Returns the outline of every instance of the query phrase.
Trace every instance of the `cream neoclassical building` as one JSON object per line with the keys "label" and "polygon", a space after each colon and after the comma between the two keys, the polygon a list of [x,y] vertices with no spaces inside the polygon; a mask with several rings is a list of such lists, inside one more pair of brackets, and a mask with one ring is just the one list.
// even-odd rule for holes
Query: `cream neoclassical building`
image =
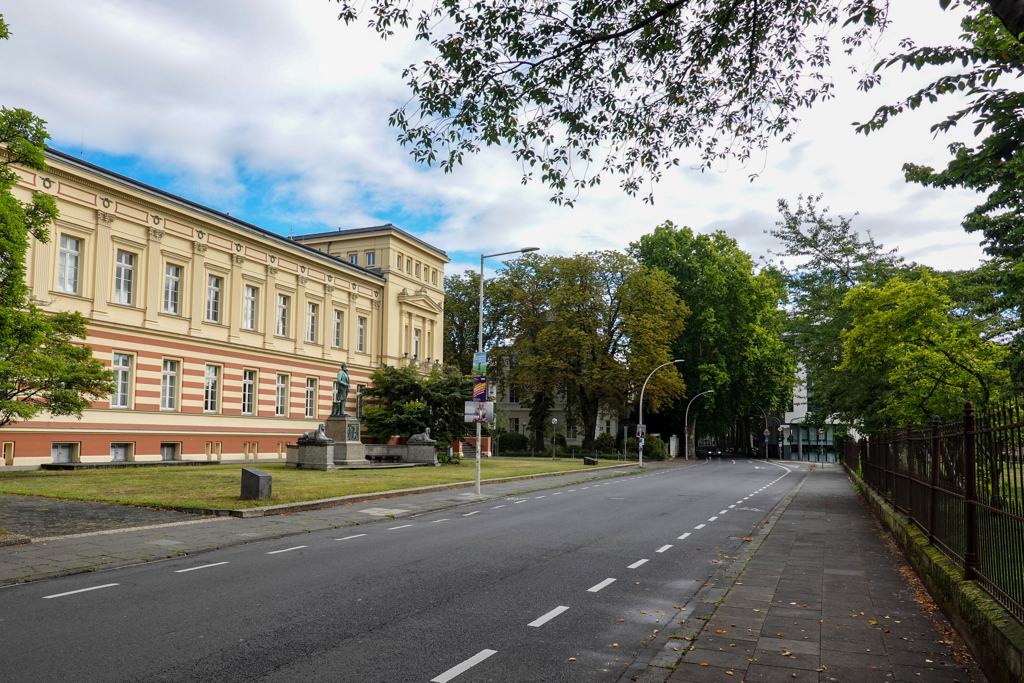
{"label": "cream neoclassical building", "polygon": [[88,319],[87,345],[115,371],[117,391],[85,412],[81,420],[45,416],[1,429],[3,465],[31,465],[55,461],[263,458],[281,458],[286,444],[330,415],[335,373],[347,362],[353,388],[348,398],[348,412],[355,410],[356,392],[382,364],[441,363],[445,252],[393,226],[333,231],[290,239],[50,149],[45,173],[17,169],[22,179],[14,193],[25,201],[33,191],[54,195],[61,213],[46,244],[33,241],[27,258],[28,280],[33,300],[46,311],[79,311]]}

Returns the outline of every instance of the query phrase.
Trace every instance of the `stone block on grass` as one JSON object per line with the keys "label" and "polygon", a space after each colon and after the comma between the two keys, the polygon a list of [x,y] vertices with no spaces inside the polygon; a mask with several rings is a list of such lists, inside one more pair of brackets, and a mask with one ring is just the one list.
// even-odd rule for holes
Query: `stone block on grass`
{"label": "stone block on grass", "polygon": [[259,500],[271,498],[272,480],[272,476],[256,468],[243,468],[241,476],[241,498],[244,500]]}

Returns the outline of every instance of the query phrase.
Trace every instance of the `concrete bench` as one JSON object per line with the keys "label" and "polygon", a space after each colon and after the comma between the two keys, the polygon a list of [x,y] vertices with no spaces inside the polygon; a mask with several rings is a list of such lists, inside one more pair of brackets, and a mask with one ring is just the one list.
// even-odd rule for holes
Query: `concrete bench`
{"label": "concrete bench", "polygon": [[366,454],[366,459],[372,462],[379,463],[396,463],[401,461],[401,456],[396,454]]}

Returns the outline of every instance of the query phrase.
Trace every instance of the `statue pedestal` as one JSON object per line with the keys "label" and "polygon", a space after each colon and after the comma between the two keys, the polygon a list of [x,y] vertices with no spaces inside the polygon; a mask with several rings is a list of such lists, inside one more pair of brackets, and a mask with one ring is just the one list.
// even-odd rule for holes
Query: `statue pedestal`
{"label": "statue pedestal", "polygon": [[336,469],[334,462],[334,455],[337,444],[300,444],[296,446],[289,445],[287,455],[286,467],[302,469],[332,470]]}
{"label": "statue pedestal", "polygon": [[333,464],[338,466],[365,465],[367,461],[365,455],[365,448],[360,439],[360,422],[354,415],[328,417],[325,423],[325,432],[329,438],[334,439],[333,450]]}

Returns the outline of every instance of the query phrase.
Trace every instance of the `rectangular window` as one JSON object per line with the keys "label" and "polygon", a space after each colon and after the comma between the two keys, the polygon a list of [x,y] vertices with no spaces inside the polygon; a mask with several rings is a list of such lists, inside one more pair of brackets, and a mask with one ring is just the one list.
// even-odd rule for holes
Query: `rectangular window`
{"label": "rectangular window", "polygon": [[420,277],[420,263],[416,263],[415,266],[415,275],[417,278]]}
{"label": "rectangular window", "polygon": [[431,277],[432,284],[436,285],[437,283],[437,272],[436,270],[432,270]]}
{"label": "rectangular window", "polygon": [[318,305],[314,303],[307,303],[307,318],[306,341],[314,344],[317,340],[318,308]]}
{"label": "rectangular window", "polygon": [[288,329],[288,324],[290,297],[283,295],[278,295],[276,330],[276,335],[283,337],[287,337]]}
{"label": "rectangular window", "polygon": [[163,312],[175,315],[178,315],[180,311],[180,297],[181,267],[173,264],[167,263],[165,266],[165,275],[163,295]]}
{"label": "rectangular window", "polygon": [[406,261],[406,270],[407,274],[411,274],[412,272],[412,267],[413,263],[411,259],[412,258],[407,258]]}
{"label": "rectangular window", "polygon": [[358,265],[358,254],[356,253],[352,253],[348,255],[349,262],[354,265]]}
{"label": "rectangular window", "polygon": [[115,303],[127,305],[132,305],[133,301],[134,266],[135,255],[124,251],[118,250],[116,254],[115,282],[114,297]]}
{"label": "rectangular window", "polygon": [[417,329],[414,329],[413,334],[413,358],[418,359],[420,355],[421,335],[421,330]]}
{"label": "rectangular window", "polygon": [[365,338],[366,318],[361,316],[357,318],[357,329],[356,352],[365,353]]}
{"label": "rectangular window", "polygon": [[242,415],[254,415],[256,388],[256,371],[252,370],[243,370],[242,395]]}
{"label": "rectangular window", "polygon": [[79,290],[79,267],[82,244],[81,240],[61,234],[58,270],[58,290],[65,293],[77,294]]}
{"label": "rectangular window", "polygon": [[161,385],[161,410],[177,410],[178,376],[179,362],[172,360],[164,360],[162,368]]}
{"label": "rectangular window", "polygon": [[243,311],[243,319],[242,324],[244,329],[252,331],[256,331],[258,291],[256,287],[250,286],[245,286],[244,290]]}
{"label": "rectangular window", "polygon": [[333,337],[332,344],[336,349],[341,347],[343,324],[343,313],[340,311],[334,310],[333,331]]}
{"label": "rectangular window", "polygon": [[306,382],[305,399],[305,418],[316,418],[316,396],[317,380],[312,378],[307,378]]}
{"label": "rectangular window", "polygon": [[131,358],[128,354],[114,353],[112,367],[115,379],[115,391],[111,396],[111,407],[116,408],[129,408],[129,399],[131,368]]}
{"label": "rectangular window", "polygon": [[371,267],[375,266],[375,252],[366,252],[366,263],[367,267]]}
{"label": "rectangular window", "polygon": [[210,275],[208,278],[206,308],[206,321],[216,323],[220,323],[222,278]]}
{"label": "rectangular window", "polygon": [[397,255],[397,259],[396,261],[398,270],[401,270],[403,266],[403,258],[401,255]]}
{"label": "rectangular window", "polygon": [[513,418],[509,418],[510,422],[510,427],[511,431],[515,433],[519,433],[520,419],[517,417]]}
{"label": "rectangular window", "polygon": [[211,413],[216,413],[218,409],[220,370],[219,366],[207,365],[205,372],[204,403],[204,412]]}
{"label": "rectangular window", "polygon": [[275,416],[280,417],[286,417],[288,405],[288,376],[283,374],[278,374],[276,378],[275,403]]}
{"label": "rectangular window", "polygon": [[510,386],[508,390],[508,401],[511,403],[518,403],[518,389],[514,386]]}

